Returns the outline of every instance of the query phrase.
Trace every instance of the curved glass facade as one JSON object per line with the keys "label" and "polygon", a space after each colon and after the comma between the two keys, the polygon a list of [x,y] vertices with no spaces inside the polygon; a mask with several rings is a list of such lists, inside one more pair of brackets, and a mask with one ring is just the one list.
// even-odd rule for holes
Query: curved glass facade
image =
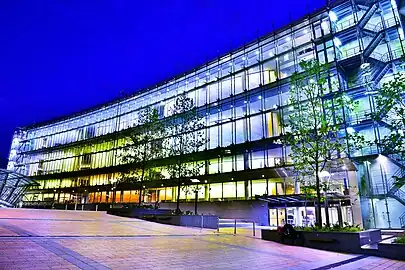
{"label": "curved glass facade", "polygon": [[[31,191],[27,201],[88,202],[138,202],[138,191],[132,186],[119,191],[111,191],[111,186],[117,181],[120,165],[119,156],[126,142],[123,131],[137,124],[137,116],[140,109],[151,106],[157,109],[162,119],[171,115],[171,109],[177,96],[185,92],[194,102],[204,120],[205,127],[203,133],[207,142],[199,151],[204,152],[204,165],[200,172],[206,180],[198,196],[200,200],[249,200],[258,195],[294,194],[300,192],[299,186],[282,167],[290,165],[288,157],[289,147],[281,144],[279,139],[283,132],[281,121],[287,118],[291,109],[288,105],[289,91],[289,77],[295,72],[300,72],[299,61],[316,59],[322,63],[330,63],[329,88],[331,92],[344,91],[360,105],[346,117],[345,126],[364,135],[369,141],[378,141],[386,131],[383,126],[370,120],[368,115],[374,108],[373,93],[365,83],[367,78],[377,85],[391,79],[394,73],[404,71],[399,59],[403,54],[403,40],[404,36],[395,2],[385,1],[364,5],[363,1],[341,1],[288,27],[282,29],[215,60],[160,85],[140,91],[131,97],[70,117],[20,129],[15,133],[11,148],[8,169],[30,176],[34,176],[40,184],[40,189]],[[175,201],[176,188],[169,180],[147,184],[146,201]],[[337,191],[344,193],[349,176],[347,170],[342,169],[334,175]],[[355,152],[352,156],[371,156],[378,153],[377,147],[371,146]],[[372,227],[400,227],[400,214],[390,218],[398,223],[367,224]],[[362,198],[362,206],[376,199],[373,192],[369,197]],[[371,71],[365,75],[360,66],[364,63],[370,63]],[[155,165],[168,180],[168,173],[164,165]],[[193,200],[193,196],[185,194],[179,195],[182,201]],[[400,204],[404,213],[405,198]],[[170,146],[170,137],[164,140]],[[375,185],[371,176],[370,186]],[[363,170],[359,169],[358,177]]]}

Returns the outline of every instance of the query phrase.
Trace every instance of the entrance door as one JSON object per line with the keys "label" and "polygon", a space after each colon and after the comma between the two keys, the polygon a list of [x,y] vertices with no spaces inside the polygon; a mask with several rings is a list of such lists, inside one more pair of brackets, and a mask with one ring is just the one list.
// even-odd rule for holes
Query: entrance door
{"label": "entrance door", "polygon": [[269,210],[270,222],[270,226],[276,227],[285,225],[285,208],[270,208]]}

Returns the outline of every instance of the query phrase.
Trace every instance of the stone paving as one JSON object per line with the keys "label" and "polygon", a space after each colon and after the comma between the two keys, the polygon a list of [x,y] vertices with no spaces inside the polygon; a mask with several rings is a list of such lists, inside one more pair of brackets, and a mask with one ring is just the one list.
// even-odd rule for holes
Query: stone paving
{"label": "stone paving", "polygon": [[258,239],[244,234],[235,236],[228,233],[205,229],[187,228],[153,223],[145,221],[111,216],[101,212],[18,209],[0,209],[0,269],[193,269],[320,269],[405,269],[405,262],[365,256],[339,253],[283,245]]}

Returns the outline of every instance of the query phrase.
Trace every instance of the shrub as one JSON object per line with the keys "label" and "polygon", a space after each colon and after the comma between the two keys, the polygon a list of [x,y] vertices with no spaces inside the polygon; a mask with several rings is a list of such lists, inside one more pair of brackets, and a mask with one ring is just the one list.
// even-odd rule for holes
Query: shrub
{"label": "shrub", "polygon": [[400,236],[402,237],[397,237],[394,241],[394,243],[399,244],[405,244],[405,236]]}
{"label": "shrub", "polygon": [[363,230],[360,227],[360,225],[355,225],[355,226],[345,223],[344,226],[340,226],[337,224],[336,224],[332,226],[328,226],[320,227],[316,226],[304,227],[296,227],[295,229],[299,231],[310,232],[359,232]]}

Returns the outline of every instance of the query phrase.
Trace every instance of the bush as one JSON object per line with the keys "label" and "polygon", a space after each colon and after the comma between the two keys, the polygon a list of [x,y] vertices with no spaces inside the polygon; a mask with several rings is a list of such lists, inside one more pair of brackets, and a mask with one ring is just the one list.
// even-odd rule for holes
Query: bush
{"label": "bush", "polygon": [[405,244],[405,236],[400,236],[402,237],[397,237],[394,241],[394,243],[399,244]]}
{"label": "bush", "polygon": [[304,227],[298,227],[294,228],[298,231],[311,232],[359,232],[363,230],[360,227],[360,225],[355,225],[355,226],[345,223],[344,226],[341,226],[337,225],[320,227],[316,226]]}

